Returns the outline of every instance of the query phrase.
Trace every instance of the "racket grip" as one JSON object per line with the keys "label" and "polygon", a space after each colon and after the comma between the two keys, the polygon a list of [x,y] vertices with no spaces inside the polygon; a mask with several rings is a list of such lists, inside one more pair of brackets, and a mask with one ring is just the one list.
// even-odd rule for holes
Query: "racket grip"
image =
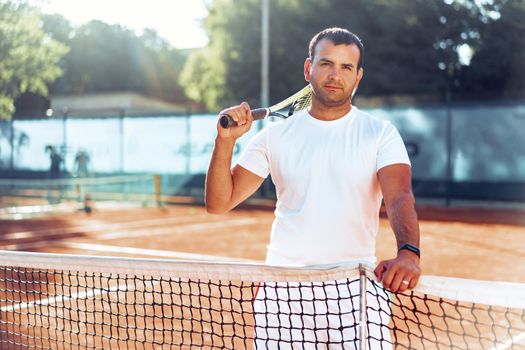
{"label": "racket grip", "polygon": [[[237,126],[237,122],[233,120],[231,116],[227,114],[224,114],[220,116],[219,122],[222,128],[229,128],[233,126]],[[260,120],[266,118],[270,113],[269,109],[267,108],[257,108],[259,109],[255,109],[251,110],[252,116],[254,120]]]}

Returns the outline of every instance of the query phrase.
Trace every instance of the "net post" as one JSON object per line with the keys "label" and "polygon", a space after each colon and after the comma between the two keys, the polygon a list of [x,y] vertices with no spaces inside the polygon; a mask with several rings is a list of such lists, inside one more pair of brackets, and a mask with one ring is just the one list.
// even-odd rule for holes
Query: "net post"
{"label": "net post", "polygon": [[359,264],[359,278],[360,294],[359,298],[360,302],[359,317],[359,350],[366,350],[367,328],[367,316],[366,309],[367,305],[366,298],[367,284],[366,269],[364,264]]}
{"label": "net post", "polygon": [[162,206],[161,199],[161,184],[160,175],[156,174],[158,175],[154,175],[154,191],[155,199],[157,207],[161,207]]}
{"label": "net post", "polygon": [[75,187],[76,191],[76,197],[77,201],[79,204],[82,203],[82,193],[81,186],[78,182]]}

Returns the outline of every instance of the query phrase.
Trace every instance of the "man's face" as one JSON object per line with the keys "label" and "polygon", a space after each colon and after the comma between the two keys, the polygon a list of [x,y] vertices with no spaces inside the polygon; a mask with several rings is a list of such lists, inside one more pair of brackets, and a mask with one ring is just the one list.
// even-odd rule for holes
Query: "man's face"
{"label": "man's face", "polygon": [[350,102],[351,97],[357,88],[363,73],[362,69],[357,69],[360,56],[359,48],[355,45],[336,45],[331,41],[327,39],[323,39],[316,45],[314,59],[307,58],[304,65],[304,69],[305,79],[310,82],[313,89],[314,99],[328,107],[339,106]]}

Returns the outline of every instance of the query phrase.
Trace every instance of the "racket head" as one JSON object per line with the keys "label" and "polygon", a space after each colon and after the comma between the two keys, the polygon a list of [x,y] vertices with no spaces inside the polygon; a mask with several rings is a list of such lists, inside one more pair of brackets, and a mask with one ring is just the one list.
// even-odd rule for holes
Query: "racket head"
{"label": "racket head", "polygon": [[311,106],[312,98],[312,93],[310,88],[310,92],[301,97],[294,102],[292,104],[287,115],[290,116],[299,111],[306,109]]}
{"label": "racket head", "polygon": [[[269,108],[271,117],[272,116],[283,118],[287,118],[292,115],[299,111],[306,109],[311,106],[312,96],[312,90],[310,85],[308,85],[293,95],[279,103]],[[288,107],[287,113],[277,112],[277,111],[286,109],[284,108]]]}

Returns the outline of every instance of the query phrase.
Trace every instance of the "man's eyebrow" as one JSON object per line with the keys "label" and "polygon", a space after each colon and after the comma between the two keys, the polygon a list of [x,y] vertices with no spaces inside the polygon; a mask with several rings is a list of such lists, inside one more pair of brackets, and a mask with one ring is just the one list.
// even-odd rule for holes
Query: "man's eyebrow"
{"label": "man's eyebrow", "polygon": [[331,63],[335,63],[333,61],[327,58],[322,57],[318,59],[320,60],[319,61]]}
{"label": "man's eyebrow", "polygon": [[[321,62],[334,63],[333,61],[327,58],[322,57],[318,59]],[[344,67],[354,68],[354,64],[352,63],[344,63],[340,65]]]}

